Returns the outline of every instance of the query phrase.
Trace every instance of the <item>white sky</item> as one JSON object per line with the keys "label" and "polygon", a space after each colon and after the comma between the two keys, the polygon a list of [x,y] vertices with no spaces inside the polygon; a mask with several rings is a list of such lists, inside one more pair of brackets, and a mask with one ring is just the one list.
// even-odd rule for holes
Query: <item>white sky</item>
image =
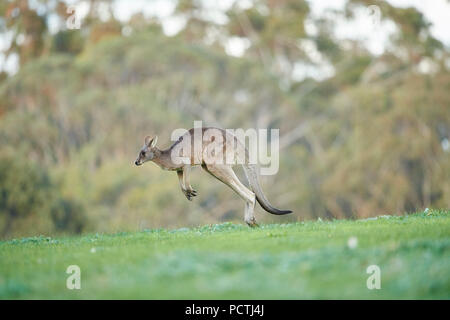
{"label": "white sky", "polygon": [[[117,0],[115,13],[117,19],[124,21],[128,20],[132,14],[142,11],[147,16],[157,16],[163,19],[163,23],[165,32],[170,35],[176,33],[183,25],[181,21],[170,16],[175,6],[175,2],[164,0],[135,0],[131,1],[127,0]],[[387,0],[393,5],[400,7],[406,7],[413,6],[420,10],[432,24],[431,31],[434,36],[442,41],[448,46],[450,46],[450,3],[446,0]],[[336,30],[338,36],[343,38],[354,37],[369,38],[373,31],[367,23],[368,13],[362,12],[361,16],[353,23],[342,23],[340,27]],[[346,0],[308,0],[313,15],[318,16],[323,15],[327,9],[341,9],[345,6]],[[208,7],[209,14],[210,18],[219,21],[223,21],[223,16],[222,11],[227,9],[233,2],[233,0],[221,0]],[[238,3],[243,7],[247,7],[251,1],[247,0],[242,0]],[[203,1],[206,5],[211,4],[211,1]],[[379,38],[373,41],[382,40],[383,39]],[[374,48],[378,45],[374,44]]]}
{"label": "white sky", "polygon": [[[377,23],[376,12],[362,9],[354,22],[350,22],[339,19],[335,33],[338,38],[345,38],[358,39],[365,42],[368,48],[375,54],[381,54],[388,43],[389,35],[395,31],[394,25],[388,22]],[[169,35],[176,34],[184,25],[184,20],[171,16],[175,6],[175,1],[161,0],[116,0],[114,11],[115,18],[125,22],[135,13],[142,12],[147,17],[155,16],[161,18],[163,25],[164,32]],[[393,5],[401,7],[413,6],[420,10],[432,24],[431,31],[432,35],[442,41],[446,46],[450,47],[450,4],[445,0],[387,0]],[[328,9],[342,9],[347,0],[309,0],[312,15],[317,17],[328,13]],[[222,0],[217,2],[203,1],[208,6],[207,17],[212,20],[219,22],[224,22],[226,18],[223,13],[234,1],[230,0]],[[237,56],[242,55],[248,43],[239,39],[231,39],[226,47],[226,53]],[[0,70],[5,70],[10,73],[15,73],[17,69],[17,58],[11,57],[6,63],[0,53]],[[82,17],[88,9],[85,1],[67,0],[68,4],[75,3],[77,8],[77,13]],[[0,52],[8,41],[7,37],[0,36]],[[251,0],[239,0],[239,6],[246,7],[251,4]],[[306,23],[308,33],[314,33],[314,25]],[[50,20],[50,30],[53,24]]]}

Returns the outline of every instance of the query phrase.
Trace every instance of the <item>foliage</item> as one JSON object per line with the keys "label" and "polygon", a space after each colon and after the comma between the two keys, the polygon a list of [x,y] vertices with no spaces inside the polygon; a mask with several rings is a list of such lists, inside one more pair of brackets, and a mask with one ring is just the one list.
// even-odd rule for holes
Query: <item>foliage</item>
{"label": "foliage", "polygon": [[76,202],[64,197],[60,195],[58,188],[52,181],[47,170],[35,164],[26,162],[20,153],[14,156],[1,156],[0,161],[0,213],[1,231],[3,235],[21,235],[25,232],[42,233],[64,232],[77,233],[81,233],[86,226],[86,221],[83,209]]}
{"label": "foliage", "polygon": [[[276,206],[293,209],[293,216],[276,217],[263,213],[257,219],[263,222],[288,222],[320,217],[351,218],[368,217],[391,212],[410,212],[426,207],[450,208],[450,81],[447,48],[430,34],[428,21],[414,8],[397,8],[384,1],[377,1],[384,19],[393,22],[398,29],[387,52],[377,56],[357,41],[338,41],[333,33],[334,21],[326,17],[313,18],[307,1],[257,1],[247,9],[235,4],[226,11],[223,25],[208,19],[207,9],[201,1],[179,1],[175,14],[188,19],[182,31],[174,37],[166,37],[159,21],[137,14],[127,22],[100,19],[96,1],[92,1],[82,29],[49,31],[48,22],[51,15],[64,25],[67,10],[60,1],[40,1],[39,10],[24,1],[7,1],[1,5],[0,32],[14,31],[11,46],[3,53],[20,55],[20,68],[17,74],[0,76],[0,149],[1,169],[0,237],[93,231],[128,231],[148,228],[194,226],[200,224],[242,220],[243,203],[230,190],[199,170],[193,172],[192,182],[200,194],[192,203],[183,199],[175,173],[163,172],[150,163],[136,169],[132,164],[146,134],[159,134],[159,147],[169,147],[171,132],[177,128],[191,128],[194,120],[202,120],[204,125],[228,128],[280,128],[280,169],[276,176],[262,177],[263,188]],[[324,80],[293,78],[293,70],[300,65],[316,64],[304,49],[303,43],[310,43],[335,73]],[[226,40],[232,37],[248,40],[249,46],[242,57],[231,57],[224,52]],[[351,0],[340,15],[350,20],[367,1]],[[309,34],[305,26],[307,22],[317,27],[317,33]],[[24,44],[17,39],[34,39]],[[40,20],[39,29],[30,28]]]}

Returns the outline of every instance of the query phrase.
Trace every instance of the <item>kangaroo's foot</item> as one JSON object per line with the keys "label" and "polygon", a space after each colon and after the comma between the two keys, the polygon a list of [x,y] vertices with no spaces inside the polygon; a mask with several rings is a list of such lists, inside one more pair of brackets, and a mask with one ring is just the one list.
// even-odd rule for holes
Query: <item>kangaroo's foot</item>
{"label": "kangaroo's foot", "polygon": [[197,191],[192,189],[185,189],[187,190],[183,190],[183,192],[188,200],[191,202],[193,197],[197,196]]}
{"label": "kangaroo's foot", "polygon": [[245,221],[248,226],[253,228],[255,227],[259,227],[259,226],[256,221],[255,217],[253,216],[254,217],[246,218],[245,217]]}

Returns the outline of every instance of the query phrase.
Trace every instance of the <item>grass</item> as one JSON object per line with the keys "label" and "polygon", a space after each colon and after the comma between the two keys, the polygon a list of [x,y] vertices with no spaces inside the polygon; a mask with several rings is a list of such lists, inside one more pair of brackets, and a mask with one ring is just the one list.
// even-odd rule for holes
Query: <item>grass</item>
{"label": "grass", "polygon": [[[450,210],[432,210],[404,216],[385,216],[374,219],[351,221],[342,220],[328,221],[316,221],[275,225],[264,225],[256,229],[229,223],[190,229],[166,230],[150,230],[134,233],[102,234],[54,239],[43,236],[0,242],[0,299],[7,299],[169,299],[402,299],[450,299]],[[78,265],[81,269],[81,290],[66,289],[66,270],[69,265]],[[367,290],[367,267],[374,264],[381,268],[381,290]],[[347,245],[350,237],[357,237],[357,247],[352,249]]]}

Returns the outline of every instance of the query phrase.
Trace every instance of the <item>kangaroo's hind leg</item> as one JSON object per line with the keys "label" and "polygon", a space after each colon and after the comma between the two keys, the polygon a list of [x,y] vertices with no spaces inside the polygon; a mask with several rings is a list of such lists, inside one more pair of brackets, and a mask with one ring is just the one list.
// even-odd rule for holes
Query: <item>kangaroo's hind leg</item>
{"label": "kangaroo's hind leg", "polygon": [[256,220],[254,216],[254,212],[255,202],[256,198],[254,193],[244,185],[241,182],[236,175],[231,166],[222,164],[206,164],[201,166],[213,176],[227,185],[237,193],[245,202],[245,217],[244,219],[247,224],[252,227],[257,226]]}

